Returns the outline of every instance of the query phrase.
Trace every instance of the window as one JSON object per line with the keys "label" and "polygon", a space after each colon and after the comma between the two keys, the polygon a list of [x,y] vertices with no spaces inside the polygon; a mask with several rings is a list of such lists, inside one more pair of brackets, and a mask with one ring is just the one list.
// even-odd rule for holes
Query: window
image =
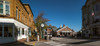
{"label": "window", "polygon": [[18,28],[18,36],[20,36],[20,28]]}
{"label": "window", "polygon": [[96,11],[99,11],[99,5],[97,3],[96,7]]}
{"label": "window", "polygon": [[16,38],[18,35],[18,30],[17,26],[15,26],[15,29],[14,34]]}
{"label": "window", "polygon": [[22,15],[22,23],[23,21],[23,13]]}
{"label": "window", "polygon": [[25,24],[27,24],[27,17],[25,15],[25,21],[26,19]]}
{"label": "window", "polygon": [[99,22],[99,19],[97,19],[96,18],[95,23]]}
{"label": "window", "polygon": [[24,36],[24,28],[22,28],[22,33]]}
{"label": "window", "polygon": [[96,34],[96,36],[100,34],[99,33],[98,30],[99,32],[98,28],[93,28],[93,32],[95,36]]}
{"label": "window", "polygon": [[100,19],[100,16],[95,16],[94,18],[96,19],[92,22],[95,23],[100,22],[99,17]]}
{"label": "window", "polygon": [[24,35],[25,33],[26,37],[28,35],[27,32],[29,31],[25,31]]}
{"label": "window", "polygon": [[4,36],[7,37],[8,35],[8,27],[4,27]]}
{"label": "window", "polygon": [[95,16],[95,19],[99,19],[100,17],[100,16]]}
{"label": "window", "polygon": [[12,37],[12,32],[13,34],[12,30],[12,26],[7,24],[5,24],[4,27],[4,37]]}
{"label": "window", "polygon": [[0,1],[0,14],[3,14],[3,1]]}
{"label": "window", "polygon": [[5,7],[6,11],[6,15],[9,15],[10,13],[10,11],[9,2],[6,2],[6,9]]}
{"label": "window", "polygon": [[19,11],[19,21],[20,19],[20,9]]}
{"label": "window", "polygon": [[2,37],[2,25],[0,25],[0,37]]}
{"label": "window", "polygon": [[22,33],[24,36],[24,28],[22,28]]}
{"label": "window", "polygon": [[31,17],[29,15],[29,20],[31,23]]}
{"label": "window", "polygon": [[25,15],[25,24],[27,24],[27,17]]}
{"label": "window", "polygon": [[5,15],[9,15],[10,13],[10,6],[9,2],[5,1],[0,1],[0,14]]}
{"label": "window", "polygon": [[18,8],[16,6],[16,19],[18,19],[18,15],[17,17],[18,13]]}

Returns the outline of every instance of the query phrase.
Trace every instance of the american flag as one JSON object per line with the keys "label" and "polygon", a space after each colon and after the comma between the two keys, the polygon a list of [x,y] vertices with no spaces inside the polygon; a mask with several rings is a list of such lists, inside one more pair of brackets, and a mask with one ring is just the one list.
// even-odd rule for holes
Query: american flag
{"label": "american flag", "polygon": [[92,16],[94,16],[94,11],[92,11]]}

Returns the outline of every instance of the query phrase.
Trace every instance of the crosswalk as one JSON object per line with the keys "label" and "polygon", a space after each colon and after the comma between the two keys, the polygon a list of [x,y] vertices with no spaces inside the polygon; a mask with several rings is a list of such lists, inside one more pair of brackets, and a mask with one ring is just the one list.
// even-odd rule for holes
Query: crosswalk
{"label": "crosswalk", "polygon": [[[51,41],[47,42],[43,42],[52,46],[67,46],[67,44],[62,44],[57,42]],[[69,44],[69,46],[70,46],[70,45]]]}

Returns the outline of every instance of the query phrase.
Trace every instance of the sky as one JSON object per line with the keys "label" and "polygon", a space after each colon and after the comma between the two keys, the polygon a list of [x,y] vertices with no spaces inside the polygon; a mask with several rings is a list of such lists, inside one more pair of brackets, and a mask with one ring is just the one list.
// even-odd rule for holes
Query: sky
{"label": "sky", "polygon": [[86,0],[22,0],[23,3],[27,3],[31,5],[30,6],[34,15],[34,20],[36,18],[39,12],[44,11],[45,15],[44,14],[44,18],[48,18],[50,20],[52,21],[47,22],[50,24],[59,28],[59,26],[64,24],[70,28],[76,31],[76,32],[80,30],[82,27],[82,10],[81,10],[83,5],[85,4]]}

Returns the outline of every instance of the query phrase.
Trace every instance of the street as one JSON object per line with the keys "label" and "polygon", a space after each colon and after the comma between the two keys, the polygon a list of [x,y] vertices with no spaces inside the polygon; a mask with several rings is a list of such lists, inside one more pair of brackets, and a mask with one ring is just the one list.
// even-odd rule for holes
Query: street
{"label": "street", "polygon": [[60,37],[53,37],[52,40],[48,41],[38,41],[40,42],[36,41],[32,41],[23,43],[19,42],[15,42],[13,43],[0,45],[1,46],[100,46],[100,40],[94,39],[76,39],[72,38]]}
{"label": "street", "polygon": [[77,39],[67,38],[57,37],[53,37],[51,41],[45,42],[36,42],[36,45],[34,46],[100,46],[99,42],[100,44],[100,40],[94,40],[90,39],[92,40],[88,39]]}

